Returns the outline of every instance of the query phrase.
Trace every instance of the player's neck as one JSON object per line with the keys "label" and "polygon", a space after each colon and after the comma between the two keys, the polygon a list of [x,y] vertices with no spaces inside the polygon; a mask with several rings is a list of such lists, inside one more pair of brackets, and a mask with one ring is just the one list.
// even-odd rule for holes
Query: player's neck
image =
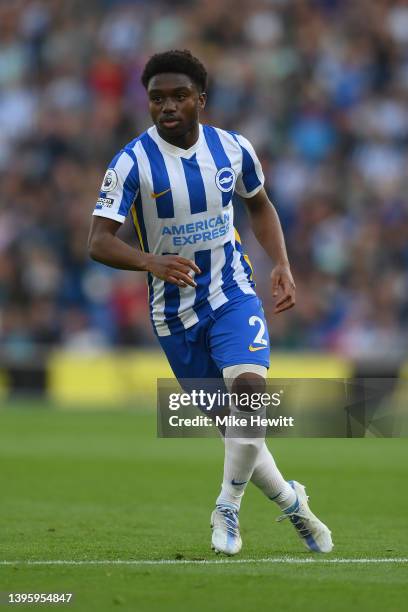
{"label": "player's neck", "polygon": [[190,149],[198,141],[199,137],[199,123],[195,124],[191,130],[182,135],[171,138],[170,139],[168,135],[164,135],[158,127],[157,130],[160,137],[167,142],[172,145],[179,148],[184,149]]}

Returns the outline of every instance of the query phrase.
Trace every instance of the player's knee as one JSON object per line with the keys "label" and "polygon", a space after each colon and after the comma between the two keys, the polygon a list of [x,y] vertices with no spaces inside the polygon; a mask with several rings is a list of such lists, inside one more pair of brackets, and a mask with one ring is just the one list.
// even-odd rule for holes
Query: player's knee
{"label": "player's knee", "polygon": [[237,375],[232,382],[231,391],[233,395],[237,398],[236,407],[239,411],[247,412],[251,412],[258,409],[259,406],[258,399],[265,391],[266,385],[265,378],[254,372],[248,372]]}
{"label": "player's knee", "polygon": [[267,371],[267,367],[257,364],[239,364],[235,365],[226,367],[222,370],[225,383],[229,391],[231,391],[231,387],[233,382],[236,377],[243,375],[247,375],[256,374],[264,379],[266,378]]}
{"label": "player's knee", "polygon": [[265,381],[267,368],[258,364],[237,364],[239,365],[229,366],[223,369],[223,374],[225,382],[229,392],[233,394],[235,399],[234,404],[237,410],[246,412],[250,412],[259,409],[259,403],[257,400],[261,394],[265,392],[266,385]]}

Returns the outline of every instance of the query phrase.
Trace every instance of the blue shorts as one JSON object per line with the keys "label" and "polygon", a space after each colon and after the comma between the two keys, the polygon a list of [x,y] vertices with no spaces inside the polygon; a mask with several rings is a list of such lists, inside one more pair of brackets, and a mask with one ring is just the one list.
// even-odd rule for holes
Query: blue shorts
{"label": "blue shorts", "polygon": [[194,378],[221,378],[223,368],[234,365],[243,364],[257,364],[269,368],[270,347],[268,331],[262,306],[260,299],[254,295],[248,295],[238,300],[227,302],[205,318],[184,331],[167,336],[157,337],[166,355],[172,369],[177,379]]}

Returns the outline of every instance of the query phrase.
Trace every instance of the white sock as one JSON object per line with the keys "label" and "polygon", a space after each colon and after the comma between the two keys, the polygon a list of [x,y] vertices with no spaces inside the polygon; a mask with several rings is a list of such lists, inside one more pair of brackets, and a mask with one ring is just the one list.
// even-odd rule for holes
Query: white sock
{"label": "white sock", "polygon": [[264,438],[240,438],[228,437],[228,431],[225,438],[224,476],[221,491],[216,501],[216,505],[229,505],[239,510],[242,498],[247,484],[251,478],[258,455],[259,451],[264,443]]}
{"label": "white sock", "polygon": [[296,503],[297,497],[295,492],[287,481],[283,477],[276,464],[272,455],[268,449],[264,440],[261,448],[260,448],[252,474],[251,482],[257,486],[267,497],[275,502],[282,510],[286,510],[291,506]]}

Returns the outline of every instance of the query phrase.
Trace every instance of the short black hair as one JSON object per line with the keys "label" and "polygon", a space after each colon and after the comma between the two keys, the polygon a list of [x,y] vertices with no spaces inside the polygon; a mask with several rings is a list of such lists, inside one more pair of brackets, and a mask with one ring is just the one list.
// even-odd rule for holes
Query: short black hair
{"label": "short black hair", "polygon": [[172,50],[156,54],[149,59],[144,68],[141,78],[142,83],[146,89],[151,78],[157,74],[166,73],[180,73],[189,76],[199,89],[200,93],[205,91],[207,86],[207,72],[203,64],[186,49],[184,50]]}

